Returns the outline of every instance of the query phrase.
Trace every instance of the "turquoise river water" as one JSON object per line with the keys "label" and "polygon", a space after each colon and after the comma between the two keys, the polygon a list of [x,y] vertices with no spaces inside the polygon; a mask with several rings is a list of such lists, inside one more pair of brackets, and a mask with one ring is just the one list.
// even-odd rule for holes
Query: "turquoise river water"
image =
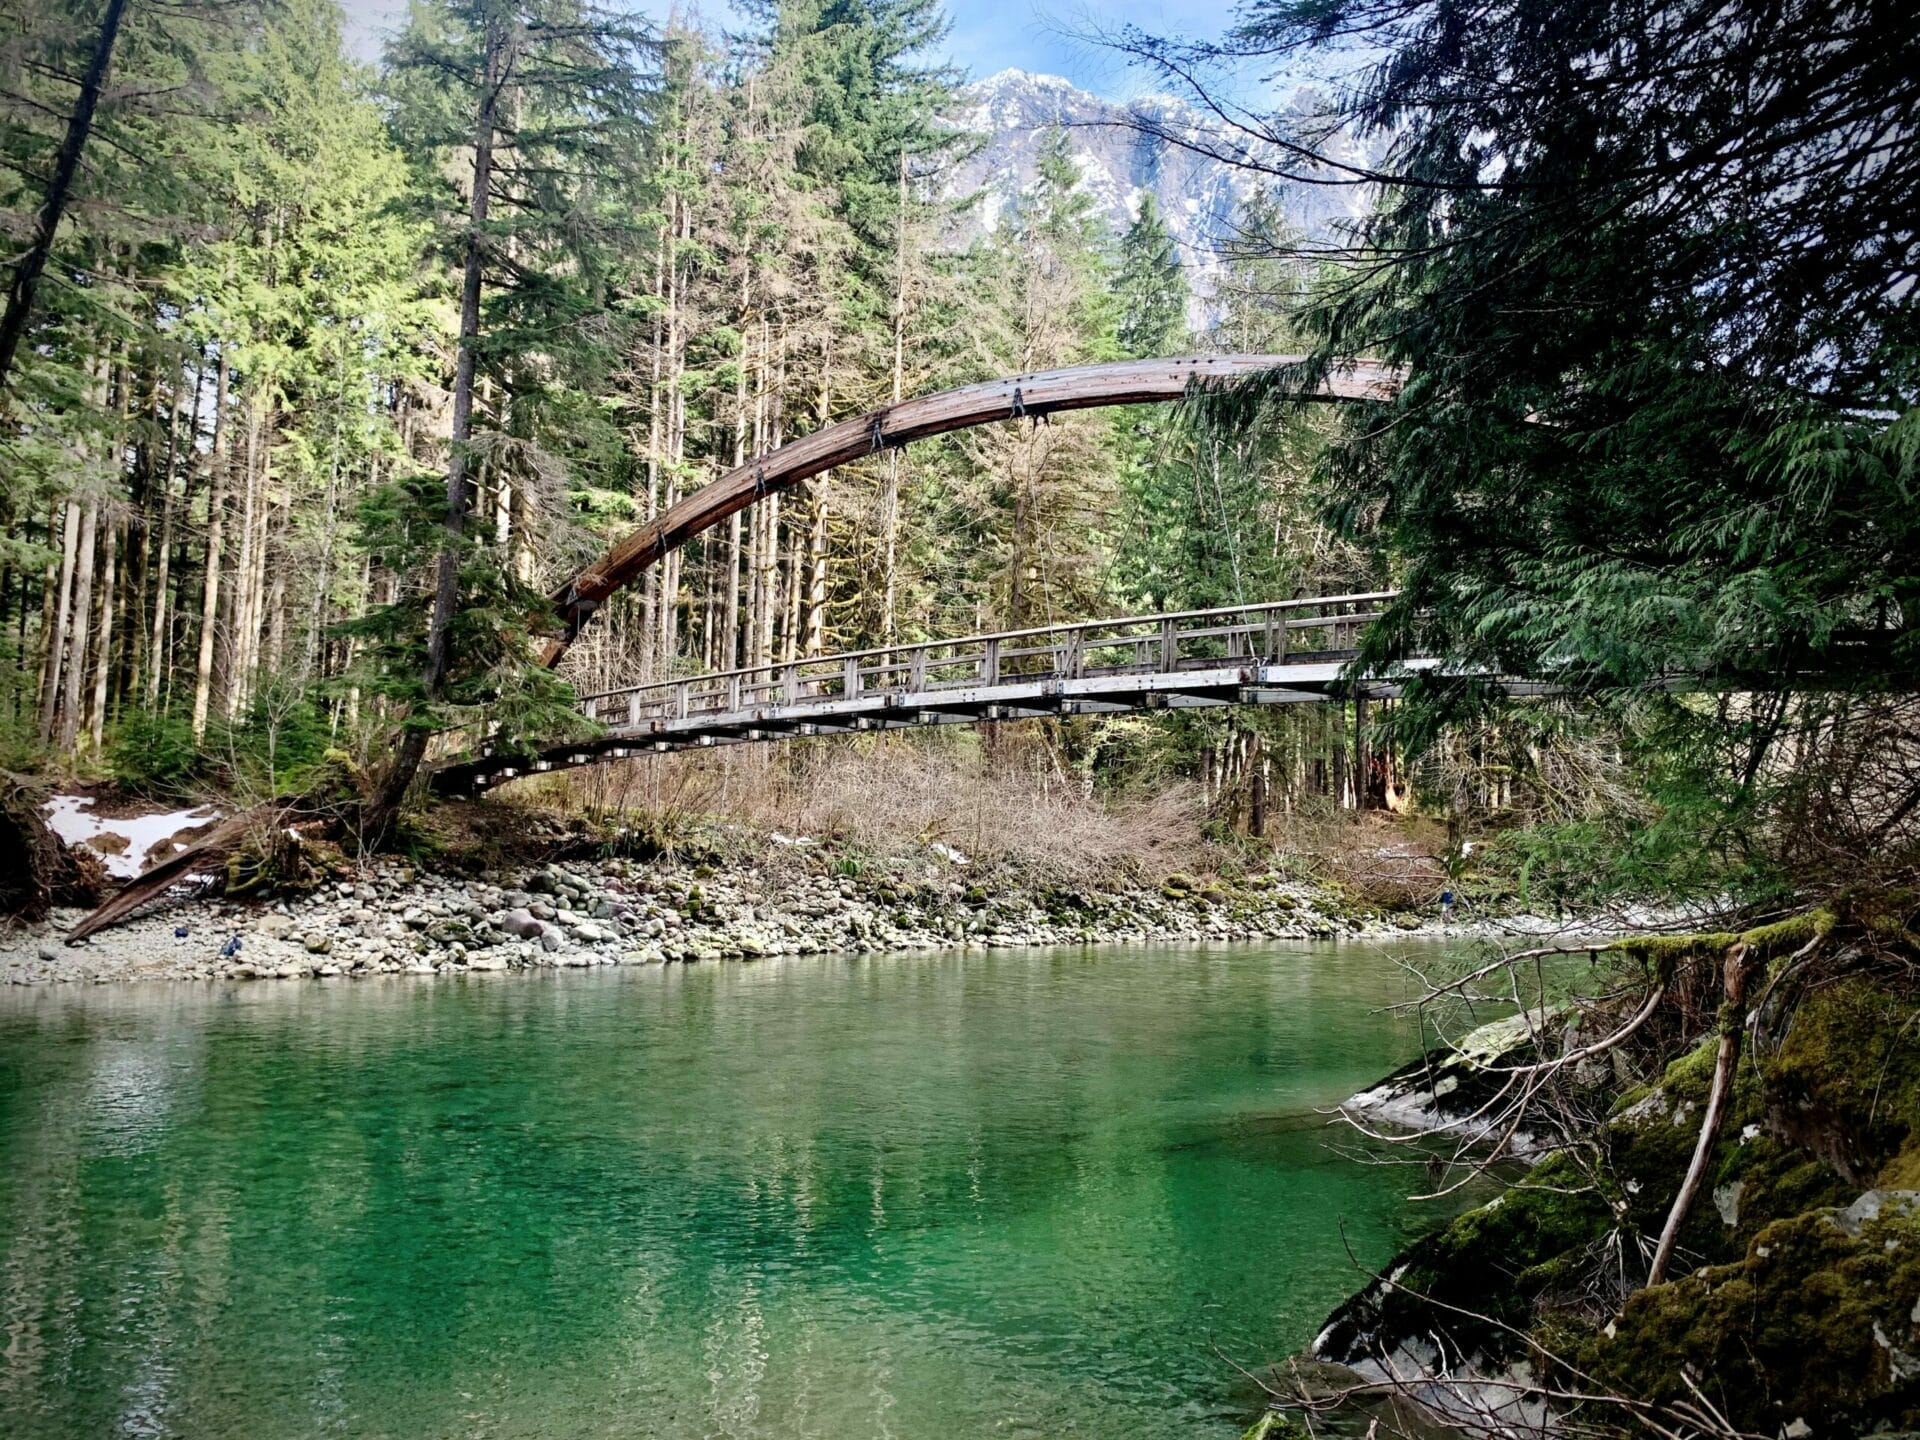
{"label": "turquoise river water", "polygon": [[1416,1052],[1418,1032],[1381,1008],[1406,994],[1396,947],[1276,945],[828,958],[430,980],[64,988],[0,993],[0,1436],[280,1440],[284,1437],[972,1440],[976,1437],[1232,1437],[1257,1403],[1233,1366],[1281,1358],[1304,1343],[1368,1264],[1381,1263],[1433,1216],[1405,1201],[1420,1172],[1343,1158],[1321,1111]]}

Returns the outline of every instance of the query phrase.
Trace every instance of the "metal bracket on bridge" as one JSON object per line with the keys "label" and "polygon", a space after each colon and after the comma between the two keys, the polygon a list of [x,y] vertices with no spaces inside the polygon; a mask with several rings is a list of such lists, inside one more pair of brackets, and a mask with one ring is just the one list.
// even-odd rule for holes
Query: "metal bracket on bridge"
{"label": "metal bracket on bridge", "polygon": [[574,643],[599,607],[600,601],[586,598],[571,598],[565,605],[568,623],[567,636],[569,644]]}

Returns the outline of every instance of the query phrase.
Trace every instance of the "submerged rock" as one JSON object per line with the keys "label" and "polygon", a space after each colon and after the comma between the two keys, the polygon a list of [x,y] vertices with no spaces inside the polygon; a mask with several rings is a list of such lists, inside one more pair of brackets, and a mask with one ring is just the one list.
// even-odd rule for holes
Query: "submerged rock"
{"label": "submerged rock", "polygon": [[[1479,1026],[1452,1045],[1433,1048],[1373,1087],[1348,1098],[1341,1106],[1343,1113],[1366,1128],[1385,1126],[1418,1133],[1457,1129],[1461,1138],[1476,1141],[1489,1137],[1490,1122],[1478,1116],[1510,1080],[1505,1071],[1538,1058],[1541,1040],[1558,1019],[1558,1011],[1534,1010]],[[1538,1149],[1538,1137],[1521,1130],[1508,1139],[1507,1152],[1522,1156]]]}

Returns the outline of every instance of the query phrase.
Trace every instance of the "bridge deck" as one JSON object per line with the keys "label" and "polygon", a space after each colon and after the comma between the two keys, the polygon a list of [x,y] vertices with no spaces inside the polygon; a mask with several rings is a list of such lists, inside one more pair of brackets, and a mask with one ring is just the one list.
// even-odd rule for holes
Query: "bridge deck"
{"label": "bridge deck", "polygon": [[[432,783],[440,793],[471,793],[526,774],[634,755],[786,738],[951,723],[1230,704],[1319,702],[1352,693],[1342,677],[1358,636],[1393,592],[1369,592],[1247,606],[1071,623],[888,647],[630,686],[583,697],[582,708],[606,733],[525,757],[488,753],[438,769]],[[1365,693],[1390,696],[1396,686],[1370,683]]]}

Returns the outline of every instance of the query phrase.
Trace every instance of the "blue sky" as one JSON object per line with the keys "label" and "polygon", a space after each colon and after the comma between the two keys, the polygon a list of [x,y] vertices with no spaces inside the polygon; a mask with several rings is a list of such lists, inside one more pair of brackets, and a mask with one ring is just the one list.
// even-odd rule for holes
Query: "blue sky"
{"label": "blue sky", "polygon": [[[1155,33],[1214,38],[1230,23],[1236,0],[947,0],[952,29],[946,47],[950,60],[978,79],[1009,67],[1064,76],[1086,89],[1119,100],[1153,87],[1143,76],[1128,71],[1113,54],[1078,37],[1131,24]],[[380,32],[395,26],[405,11],[405,0],[343,0],[357,51],[370,58],[378,52]],[[691,6],[683,0],[680,8],[699,10],[723,28],[731,18],[724,0],[710,0]],[[632,0],[634,10],[665,17],[670,0]]]}

